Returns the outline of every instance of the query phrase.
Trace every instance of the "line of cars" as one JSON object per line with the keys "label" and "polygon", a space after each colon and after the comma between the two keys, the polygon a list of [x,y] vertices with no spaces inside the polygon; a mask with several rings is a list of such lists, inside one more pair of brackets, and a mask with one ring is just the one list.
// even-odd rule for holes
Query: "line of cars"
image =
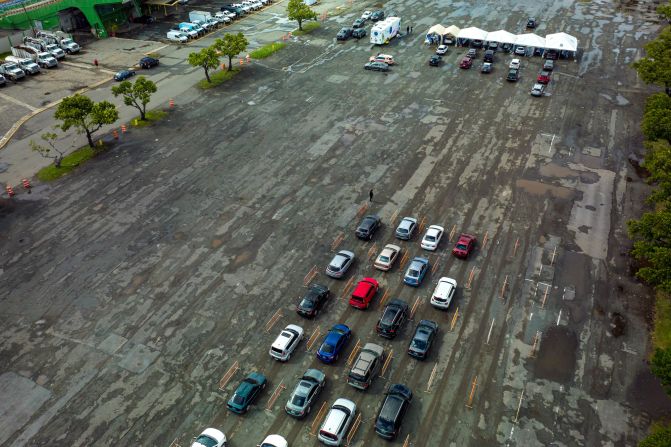
{"label": "line of cars", "polygon": [[191,39],[195,39],[213,31],[223,25],[229,24],[234,20],[252,12],[258,10],[272,2],[272,0],[245,0],[239,3],[226,4],[220,7],[220,11],[213,14],[208,11],[193,10],[189,12],[189,21],[181,22],[175,25],[167,32],[166,36],[167,40],[175,42],[184,43]]}
{"label": "line of cars", "polygon": [[367,35],[367,32],[365,26],[368,21],[377,22],[385,19],[385,14],[384,10],[376,10],[374,11],[365,11],[360,18],[356,18],[351,27],[344,27],[339,30],[336,36],[336,40],[341,41],[345,41],[351,38],[361,39]]}

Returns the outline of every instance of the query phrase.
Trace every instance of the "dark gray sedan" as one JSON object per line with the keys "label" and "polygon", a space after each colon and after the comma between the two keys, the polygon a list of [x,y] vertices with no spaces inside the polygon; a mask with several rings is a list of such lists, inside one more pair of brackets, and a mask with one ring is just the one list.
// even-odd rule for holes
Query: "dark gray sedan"
{"label": "dark gray sedan", "polygon": [[389,65],[383,62],[369,62],[364,65],[364,69],[369,70],[385,72],[389,71]]}
{"label": "dark gray sedan", "polygon": [[408,354],[418,359],[422,360],[426,359],[429,350],[432,344],[438,330],[438,325],[436,322],[429,320],[421,320],[418,324],[408,349]]}
{"label": "dark gray sedan", "polygon": [[312,406],[316,401],[317,397],[326,384],[326,377],[324,373],[316,369],[308,369],[298,383],[296,387],[290,396],[285,406],[286,413],[297,418],[302,418],[306,416],[310,413]]}

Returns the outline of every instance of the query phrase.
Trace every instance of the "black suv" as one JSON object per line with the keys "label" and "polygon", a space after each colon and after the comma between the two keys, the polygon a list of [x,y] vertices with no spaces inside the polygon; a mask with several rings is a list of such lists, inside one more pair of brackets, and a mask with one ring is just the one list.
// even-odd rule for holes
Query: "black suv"
{"label": "black suv", "polygon": [[329,289],[326,286],[314,283],[310,285],[309,289],[296,307],[296,311],[299,315],[310,318],[318,316],[320,310],[329,297],[330,293]]}
{"label": "black suv", "polygon": [[336,36],[337,40],[341,40],[344,41],[349,39],[352,35],[352,29],[347,27],[341,29]]}
{"label": "black suv", "polygon": [[417,326],[413,337],[408,348],[408,354],[413,357],[422,360],[426,359],[429,350],[432,344],[438,330],[438,325],[435,321],[427,320],[421,320]]}
{"label": "black suv", "polygon": [[365,25],[365,19],[359,18],[355,20],[352,25],[352,28],[356,29],[359,28],[363,28]]}
{"label": "black suv", "polygon": [[366,36],[367,33],[365,28],[357,28],[353,30],[352,35],[353,38],[360,39]]}
{"label": "black suv", "polygon": [[392,299],[386,306],[383,312],[381,319],[377,322],[376,331],[382,337],[391,339],[395,337],[401,327],[409,317],[409,305],[404,301],[397,299]]}
{"label": "black suv", "polygon": [[370,17],[370,20],[374,22],[380,21],[385,19],[385,14],[384,10],[377,10],[373,12]]}
{"label": "black suv", "polygon": [[510,69],[509,71],[506,79],[509,81],[515,82],[518,81],[519,77],[519,69]]}
{"label": "black suv", "polygon": [[412,399],[412,391],[406,386],[402,384],[392,384],[389,388],[382,406],[378,414],[375,425],[375,431],[380,437],[390,440],[394,439],[398,434],[403,418]]}
{"label": "black suv", "polygon": [[526,28],[534,29],[537,25],[536,19],[532,17],[530,17],[527,21]]}
{"label": "black suv", "polygon": [[380,227],[381,221],[380,216],[373,215],[367,215],[361,222],[357,228],[355,232],[357,237],[361,239],[367,240],[371,240],[376,230]]}
{"label": "black suv", "polygon": [[442,57],[439,55],[432,55],[429,60],[429,65],[432,66],[439,66],[442,60]]}
{"label": "black suv", "polygon": [[494,61],[494,51],[492,50],[486,50],[484,54],[484,62],[488,62],[493,63]]}

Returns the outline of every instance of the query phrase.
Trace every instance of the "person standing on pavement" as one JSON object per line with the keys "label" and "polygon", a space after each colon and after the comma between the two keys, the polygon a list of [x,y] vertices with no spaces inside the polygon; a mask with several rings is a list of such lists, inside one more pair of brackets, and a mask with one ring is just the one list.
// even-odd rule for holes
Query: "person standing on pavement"
{"label": "person standing on pavement", "polygon": [[373,189],[370,189],[369,194],[369,202],[372,202],[374,197],[374,194]]}
{"label": "person standing on pavement", "polygon": [[406,34],[409,34],[410,32],[410,28],[408,25],[406,28]]}

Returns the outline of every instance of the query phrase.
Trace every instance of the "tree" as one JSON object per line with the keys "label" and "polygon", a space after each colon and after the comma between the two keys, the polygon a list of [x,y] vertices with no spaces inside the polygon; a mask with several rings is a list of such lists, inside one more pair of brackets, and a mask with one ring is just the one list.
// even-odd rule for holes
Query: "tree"
{"label": "tree", "polygon": [[649,42],[644,46],[647,56],[633,63],[634,67],[643,81],[648,84],[656,84],[664,86],[666,94],[671,96],[671,27],[666,27],[657,38]]}
{"label": "tree", "polygon": [[643,119],[641,124],[642,130],[647,139],[652,140],[665,139],[671,141],[671,98],[662,92],[651,96],[647,99]]}
{"label": "tree", "polygon": [[46,142],[48,146],[43,146],[37,143],[33,140],[29,140],[29,144],[32,150],[38,152],[42,157],[52,159],[54,160],[54,165],[59,168],[60,168],[62,160],[64,156],[64,152],[56,147],[54,143],[57,137],[56,133],[50,132],[46,132],[41,135],[41,139]]}
{"label": "tree", "polygon": [[671,145],[667,140],[645,141],[646,151],[645,159],[643,165],[650,174],[649,180],[657,186],[651,194],[648,200],[653,203],[663,203],[667,202],[664,206],[670,206],[671,196]]}
{"label": "tree", "polygon": [[658,424],[654,424],[651,429],[651,433],[638,444],[638,447],[667,447],[671,445],[671,427]]}
{"label": "tree", "polygon": [[72,95],[74,96],[65,97],[59,105],[54,115],[56,119],[64,122],[59,126],[61,130],[66,131],[71,127],[75,127],[78,133],[85,133],[90,147],[94,147],[92,135],[104,125],[113,123],[118,120],[118,112],[115,105],[108,101],[103,101],[96,103],[86,96],[79,94]]}
{"label": "tree", "polygon": [[245,51],[249,43],[243,34],[240,32],[236,34],[225,34],[223,38],[219,38],[214,41],[213,47],[221,54],[228,57],[228,70],[231,70],[232,64],[232,58]]}
{"label": "tree", "polygon": [[667,20],[671,20],[671,4],[665,4],[667,5],[662,5],[658,6],[656,11],[659,15]]}
{"label": "tree", "polygon": [[628,222],[629,235],[635,240],[632,253],[635,258],[644,262],[644,266],[637,271],[635,275],[661,290],[671,293],[671,210],[666,207],[643,214],[640,220],[633,220]]}
{"label": "tree", "polygon": [[669,394],[671,394],[671,349],[666,349],[656,348],[651,360],[650,367],[653,374],[658,377],[665,390]]}
{"label": "tree", "polygon": [[202,49],[198,52],[193,52],[189,54],[187,60],[189,64],[195,67],[203,67],[207,81],[211,82],[209,75],[209,70],[216,68],[219,64],[219,57],[216,51],[213,47],[207,47]]}
{"label": "tree", "polygon": [[301,0],[289,0],[287,7],[288,20],[296,20],[299,26],[299,30],[302,30],[302,22],[305,20],[317,20],[317,13],[313,10]]}
{"label": "tree", "polygon": [[112,87],[112,91],[115,97],[122,95],[124,100],[124,104],[128,106],[132,106],[139,110],[141,120],[146,120],[146,106],[149,102],[151,98],[151,94],[157,92],[157,85],[152,81],[147,79],[143,76],[139,76],[133,85],[130,81],[124,81],[117,86]]}

